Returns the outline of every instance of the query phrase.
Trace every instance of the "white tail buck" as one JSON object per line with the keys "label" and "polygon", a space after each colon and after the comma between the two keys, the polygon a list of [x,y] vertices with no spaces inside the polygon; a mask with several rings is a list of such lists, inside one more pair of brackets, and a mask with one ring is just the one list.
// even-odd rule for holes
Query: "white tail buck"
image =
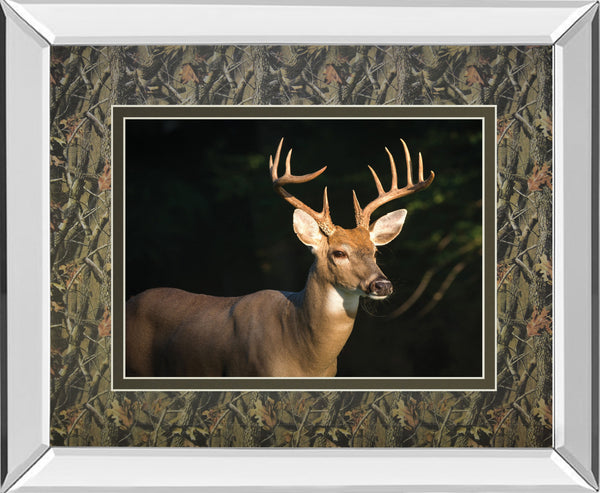
{"label": "white tail buck", "polygon": [[390,190],[385,191],[375,171],[369,166],[378,191],[378,197],[362,209],[353,191],[356,227],[349,230],[333,224],[331,220],[326,187],[324,191],[322,212],[316,212],[285,190],[284,186],[311,181],[325,171],[326,167],[312,173],[296,177],[290,173],[291,149],[287,155],[285,175],[278,177],[278,165],[283,142],[282,138],[274,158],[270,157],[270,171],[275,191],[294,207],[293,228],[300,241],[310,248],[315,257],[304,289],[299,292],[266,290],[238,297],[216,297],[168,288],[160,288],[148,290],[130,299],[126,308],[126,363],[128,376],[217,376],[303,377],[336,376],[338,355],[352,332],[361,296],[382,300],[392,294],[392,285],[377,265],[375,257],[376,247],[390,242],[401,232],[407,212],[403,209],[390,212],[370,224],[371,214],[383,204],[427,188],[434,180],[434,173],[424,180],[422,158],[419,153],[418,182],[413,184],[410,153],[403,140],[407,170],[407,185],[399,189],[395,162],[388,148],[392,179]]}

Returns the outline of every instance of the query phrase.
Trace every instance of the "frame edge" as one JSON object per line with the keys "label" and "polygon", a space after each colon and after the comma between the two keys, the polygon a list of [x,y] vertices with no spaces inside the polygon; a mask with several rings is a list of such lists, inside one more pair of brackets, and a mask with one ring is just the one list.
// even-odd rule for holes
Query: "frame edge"
{"label": "frame edge", "polygon": [[[49,446],[49,332],[50,295],[49,260],[49,174],[47,165],[49,152],[49,108],[46,108],[49,95],[49,47],[28,24],[6,9],[6,115],[10,122],[6,129],[6,249],[7,315],[6,352],[6,414],[3,418],[7,429],[3,438],[6,442],[6,467],[3,487],[9,487],[47,451]],[[28,144],[31,139],[41,144],[35,147]],[[31,305],[41,307],[37,310],[28,309]],[[30,117],[42,113],[39,119]],[[17,354],[22,357],[10,357]]]}
{"label": "frame edge", "polygon": [[[598,448],[597,437],[591,431],[597,426],[593,402],[596,395],[597,378],[593,375],[593,273],[594,255],[593,220],[596,215],[592,212],[594,191],[593,172],[598,163],[594,163],[591,143],[594,139],[592,128],[594,110],[590,104],[594,90],[593,83],[593,38],[597,24],[593,22],[599,12],[596,4],[555,44],[555,119],[556,133],[564,137],[555,142],[555,214],[554,231],[556,288],[554,292],[556,336],[554,358],[554,412],[555,418],[554,445],[557,452],[594,488],[598,489],[597,465],[594,450]],[[589,176],[589,186],[582,186],[581,176]],[[580,259],[576,266],[569,260],[574,258]],[[578,386],[585,391],[577,393]],[[577,75],[572,71],[577,66]],[[590,287],[582,290],[580,286]]]}

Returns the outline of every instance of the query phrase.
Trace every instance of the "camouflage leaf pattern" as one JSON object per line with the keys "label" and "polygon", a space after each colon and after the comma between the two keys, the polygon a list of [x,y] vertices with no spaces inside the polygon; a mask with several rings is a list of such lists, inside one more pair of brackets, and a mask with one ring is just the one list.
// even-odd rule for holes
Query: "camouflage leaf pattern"
{"label": "camouflage leaf pattern", "polygon": [[[51,294],[51,445],[58,446],[368,447],[550,447],[552,440],[552,55],[551,47],[489,46],[57,46],[51,52]],[[498,391],[487,392],[110,392],[111,316],[111,114],[111,104],[278,105],[452,105],[497,104],[498,178],[497,201],[498,279]]]}

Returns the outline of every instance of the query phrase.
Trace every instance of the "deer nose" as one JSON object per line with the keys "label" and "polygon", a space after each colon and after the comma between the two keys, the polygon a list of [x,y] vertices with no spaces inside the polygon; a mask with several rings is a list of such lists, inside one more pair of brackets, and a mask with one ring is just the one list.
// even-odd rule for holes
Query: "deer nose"
{"label": "deer nose", "polygon": [[384,278],[378,278],[371,282],[369,286],[369,295],[378,297],[383,296],[389,296],[393,292],[393,288],[392,284],[388,279]]}

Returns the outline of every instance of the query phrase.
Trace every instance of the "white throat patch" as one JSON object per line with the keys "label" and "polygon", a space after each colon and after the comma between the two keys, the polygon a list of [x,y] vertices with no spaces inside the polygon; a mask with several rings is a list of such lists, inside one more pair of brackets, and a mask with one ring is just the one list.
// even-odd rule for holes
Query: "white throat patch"
{"label": "white throat patch", "polygon": [[357,293],[350,292],[331,286],[327,291],[325,303],[326,312],[333,314],[345,313],[346,315],[353,316],[357,312],[359,303],[360,295]]}

